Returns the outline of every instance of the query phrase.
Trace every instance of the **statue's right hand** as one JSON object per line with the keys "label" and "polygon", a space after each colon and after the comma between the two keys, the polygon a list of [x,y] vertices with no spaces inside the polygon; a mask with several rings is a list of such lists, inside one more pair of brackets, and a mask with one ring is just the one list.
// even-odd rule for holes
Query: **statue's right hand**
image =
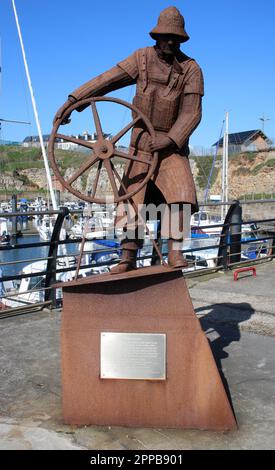
{"label": "statue's right hand", "polygon": [[53,125],[56,125],[57,121],[61,119],[62,119],[61,123],[60,124],[62,125],[67,124],[71,121],[70,118],[70,114],[68,114],[63,120],[62,117],[67,110],[72,104],[72,101],[68,100],[59,108],[53,120]]}

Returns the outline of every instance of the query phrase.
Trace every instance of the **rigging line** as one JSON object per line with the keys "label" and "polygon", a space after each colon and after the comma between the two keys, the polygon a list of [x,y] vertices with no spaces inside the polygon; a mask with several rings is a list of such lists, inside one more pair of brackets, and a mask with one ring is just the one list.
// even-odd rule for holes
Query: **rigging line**
{"label": "rigging line", "polygon": [[[207,201],[210,187],[212,177],[216,161],[218,152],[219,145],[223,132],[225,120],[223,120],[219,138],[216,145],[215,151],[211,168],[208,178],[207,184],[205,189],[204,198],[204,204]],[[203,209],[205,207],[202,207],[202,211]]]}
{"label": "rigging line", "polygon": [[[125,108],[124,113],[122,117],[121,124],[121,128],[123,128],[125,126],[127,114],[129,111],[129,109],[127,108]],[[132,99],[134,88],[135,85],[131,85],[129,88],[129,92],[127,101],[130,103]]]}
{"label": "rigging line", "polygon": [[15,4],[15,0],[12,0],[12,5],[14,13],[20,44],[22,52],[23,59],[28,83],[30,95],[33,107],[33,111],[37,127],[41,149],[43,157],[45,169],[50,191],[53,208],[57,210],[57,204],[53,188],[48,159],[45,148],[44,144],[42,131],[40,123],[37,109],[32,86],[29,70],[26,58],[25,50],[24,46],[20,27],[16,8]]}
{"label": "rigging line", "polygon": [[28,93],[27,86],[25,78],[24,69],[24,63],[21,52],[20,47],[20,46],[17,41],[16,44],[16,52],[18,57],[19,69],[20,78],[25,101],[27,115],[27,119],[31,124],[30,129],[30,133],[33,129],[33,120],[30,111],[30,107],[28,99]]}
{"label": "rigging line", "polygon": [[1,96],[2,88],[2,39],[0,36],[0,94]]}
{"label": "rigging line", "polygon": [[196,164],[202,172],[202,173],[206,180],[208,179],[208,177],[204,168],[204,167],[200,161],[201,157],[203,159],[205,155],[203,156],[198,156],[194,157],[196,158],[195,160]]}
{"label": "rigging line", "polygon": [[[1,97],[2,87],[2,39],[0,36],[0,95]],[[0,146],[2,143],[3,130],[2,128],[1,121],[0,123]]]}

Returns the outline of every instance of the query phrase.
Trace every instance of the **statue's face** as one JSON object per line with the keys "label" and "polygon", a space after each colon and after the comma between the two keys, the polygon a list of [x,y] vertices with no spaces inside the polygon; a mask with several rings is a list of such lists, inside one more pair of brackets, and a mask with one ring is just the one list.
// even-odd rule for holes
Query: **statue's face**
{"label": "statue's face", "polygon": [[178,36],[170,34],[162,34],[157,37],[156,36],[157,44],[157,45],[162,52],[164,54],[168,56],[174,56],[176,55],[180,48],[180,40]]}

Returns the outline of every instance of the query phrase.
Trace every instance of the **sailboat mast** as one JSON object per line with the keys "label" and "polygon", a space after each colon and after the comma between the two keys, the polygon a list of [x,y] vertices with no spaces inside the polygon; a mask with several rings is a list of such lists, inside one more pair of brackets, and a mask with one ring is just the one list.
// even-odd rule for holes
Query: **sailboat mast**
{"label": "sailboat mast", "polygon": [[[222,167],[222,198],[221,198],[223,203],[227,203],[228,201],[228,145],[229,123],[229,114],[230,113],[226,112],[225,119],[225,130],[223,140],[223,146]],[[222,204],[221,209],[221,216],[222,220],[224,219],[227,211],[227,206]]]}
{"label": "sailboat mast", "polygon": [[[2,40],[0,36],[0,95],[1,97],[2,87]],[[0,146],[2,142],[2,125],[0,120]]]}
{"label": "sailboat mast", "polygon": [[0,36],[0,94],[1,96],[2,88],[2,39]]}
{"label": "sailboat mast", "polygon": [[16,8],[14,0],[12,0],[12,4],[16,23],[18,34],[22,52],[25,69],[26,74],[32,103],[36,124],[38,132],[41,149],[45,167],[47,180],[51,199],[52,205],[54,210],[57,210],[57,204],[52,182],[48,160],[43,139],[43,136],[40,123],[35,99],[31,80],[25,52],[21,31],[20,27]]}

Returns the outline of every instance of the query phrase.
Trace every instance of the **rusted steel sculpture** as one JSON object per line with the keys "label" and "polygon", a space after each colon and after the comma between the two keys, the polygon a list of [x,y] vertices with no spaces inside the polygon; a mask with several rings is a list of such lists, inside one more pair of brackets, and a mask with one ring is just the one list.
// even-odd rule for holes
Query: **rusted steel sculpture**
{"label": "rusted steel sculpture", "polygon": [[[116,201],[129,199],[129,194],[132,202],[136,207],[140,204],[156,203],[155,187],[159,189],[168,206],[174,203],[191,204],[193,213],[197,207],[196,192],[188,158],[189,151],[188,144],[189,137],[201,120],[201,99],[204,93],[202,72],[196,61],[180,51],[180,44],[190,39],[185,30],[184,18],[174,6],[161,11],[157,25],[150,33],[151,37],[156,40],[156,46],[139,49],[108,71],[84,84],[70,94],[68,100],[57,113],[54,120],[55,132],[60,124],[69,122],[70,113],[75,109],[81,111],[91,103],[87,98],[98,97],[117,89],[136,83],[136,94],[133,101],[134,120],[108,143],[103,137],[102,131],[95,104],[96,100],[91,102],[99,141],[96,145],[84,144],[95,152],[92,157],[63,185],[71,191],[71,184],[88,168],[100,160],[96,181],[103,162],[108,173]],[[132,131],[130,153],[119,192],[116,186],[114,170],[110,158],[115,155],[127,158],[113,148],[117,140],[132,126]],[[122,241],[122,260],[113,272],[121,273],[135,268],[137,251],[142,245],[142,241],[137,239],[135,230],[131,239],[127,238]],[[169,250],[168,262],[171,267],[185,267],[187,263],[181,252],[181,239],[169,238],[168,246]],[[181,207],[179,221],[181,233],[183,226],[183,209]],[[59,178],[61,176],[52,156],[53,167]],[[56,137],[67,138],[62,134],[56,133]],[[95,184],[92,194],[92,201],[95,194]],[[156,151],[159,155],[156,167]],[[53,140],[49,148],[53,148]]]}
{"label": "rusted steel sculpture", "polygon": [[[122,240],[123,256],[121,263],[112,272],[60,284],[63,289],[63,304],[61,334],[62,354],[63,416],[67,424],[82,424],[171,427],[225,430],[236,428],[236,422],[207,340],[196,317],[182,272],[185,261],[179,249],[174,248],[172,236],[169,241],[169,267],[154,266],[134,271],[137,250],[141,244],[134,229],[132,239]],[[135,205],[155,201],[157,187],[169,207],[173,203],[189,203],[196,209],[196,193],[188,159],[188,138],[200,121],[203,90],[202,74],[197,63],[179,50],[180,43],[188,40],[183,18],[176,8],[170,7],[161,13],[157,25],[150,34],[157,41],[156,46],[141,49],[111,69],[77,89],[56,115],[49,147],[49,152],[55,173],[67,189],[86,201],[103,202],[96,194],[101,167],[105,167],[113,190],[114,201],[121,204],[129,200]],[[54,153],[54,143],[57,138],[75,142],[93,151],[87,160],[66,182],[58,168]],[[128,106],[133,112],[133,120],[109,141],[105,139],[96,107],[97,103],[105,100]],[[96,143],[77,140],[58,132],[59,126],[68,122],[72,111],[85,109],[90,104],[92,109],[98,139]],[[133,83],[138,84],[133,106],[111,98],[101,98],[106,93]],[[75,181],[93,165],[97,165],[91,196],[84,195],[73,186]],[[132,127],[131,146],[128,154],[120,153],[114,144]],[[113,159],[116,155],[128,160],[123,178],[116,172]],[[160,338],[164,347],[155,349],[156,337]],[[114,341],[112,349],[106,347],[106,337]],[[180,223],[183,224],[183,208],[180,214]],[[122,355],[117,357],[118,349]]]}

